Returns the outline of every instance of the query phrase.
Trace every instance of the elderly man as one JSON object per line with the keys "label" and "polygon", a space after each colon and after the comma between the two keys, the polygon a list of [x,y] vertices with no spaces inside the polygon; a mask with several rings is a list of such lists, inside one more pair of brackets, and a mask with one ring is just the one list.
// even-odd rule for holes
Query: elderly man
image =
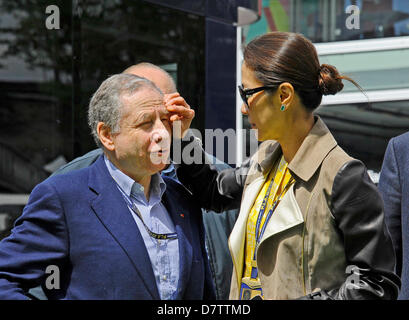
{"label": "elderly man", "polygon": [[396,273],[401,279],[402,283],[400,292],[398,298],[400,300],[409,300],[409,147],[409,131],[393,138],[389,142],[386,149],[382,166],[378,188],[384,200],[385,217],[385,221],[391,236],[397,262],[396,265]]}
{"label": "elderly man", "polygon": [[89,167],[49,178],[34,189],[21,217],[17,220],[11,235],[0,243],[0,298],[11,299],[29,298],[28,289],[41,285],[48,299],[214,299],[214,294],[205,246],[203,225],[200,210],[186,190],[171,178],[162,177],[157,173],[165,167],[170,149],[171,131],[170,116],[164,105],[164,97],[160,90],[149,80],[128,74],[113,75],[103,82],[91,100],[89,110],[89,123],[95,140],[103,149],[104,155]]}
{"label": "elderly man", "polygon": [[[233,266],[227,242],[229,236],[238,215],[238,210],[228,210],[221,213],[217,213],[203,209],[203,221],[205,229],[206,239],[206,245],[208,252],[210,265],[216,292],[216,298],[223,300],[228,299]],[[173,97],[177,96],[177,89],[173,79],[165,70],[153,64],[146,62],[142,62],[126,68],[123,72],[143,77],[153,82],[168,97]],[[53,175],[61,174],[87,167],[95,162],[102,153],[102,149],[98,148],[89,152],[82,156],[75,159],[58,169]],[[162,171],[162,175],[177,179],[175,167],[171,164]],[[228,165],[207,154],[219,171],[230,167]],[[45,298],[41,291],[37,288],[29,292],[41,299]]]}

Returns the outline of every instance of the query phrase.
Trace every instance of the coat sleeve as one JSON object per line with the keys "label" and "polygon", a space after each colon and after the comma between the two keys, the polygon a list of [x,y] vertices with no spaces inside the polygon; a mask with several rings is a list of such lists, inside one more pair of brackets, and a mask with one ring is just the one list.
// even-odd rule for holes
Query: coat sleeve
{"label": "coat sleeve", "polygon": [[344,165],[337,174],[333,183],[330,207],[336,223],[344,242],[345,253],[348,266],[346,271],[351,273],[346,278],[344,283],[338,288],[334,288],[328,291],[322,291],[310,294],[307,299],[316,299],[356,300],[367,299],[397,299],[401,279],[394,273],[395,257],[391,239],[385,224],[382,199],[376,187],[370,179],[363,163],[357,160],[352,160]]}
{"label": "coat sleeve", "polygon": [[17,219],[10,235],[0,242],[0,299],[14,300],[17,299],[29,299],[28,290],[33,287],[45,284],[48,275],[54,274],[48,270],[56,270],[55,267],[48,269],[46,268],[50,266],[56,266],[60,268],[68,250],[68,239],[63,211],[61,204],[56,191],[47,180],[33,189],[29,201],[21,216]]}
{"label": "coat sleeve", "polygon": [[212,164],[206,153],[202,148],[200,140],[190,134],[181,141],[181,150],[179,160],[174,153],[173,160],[176,165],[178,178],[194,196],[202,208],[219,212],[227,210],[239,208],[241,200],[244,184],[250,165],[250,158],[239,167],[235,168],[229,168],[219,171],[216,165]]}
{"label": "coat sleeve", "polygon": [[395,148],[394,139],[391,139],[387,147],[380,175],[380,178],[378,187],[384,201],[385,221],[391,236],[396,256],[396,271],[399,276],[401,276],[402,266],[402,247],[401,204],[401,195],[400,174],[395,152]]}
{"label": "coat sleeve", "polygon": [[69,172],[87,167],[93,164],[103,153],[102,149],[100,148],[91,151],[84,155],[80,157],[76,158],[70,162],[62,166],[54,172],[51,175],[51,176],[68,173]]}

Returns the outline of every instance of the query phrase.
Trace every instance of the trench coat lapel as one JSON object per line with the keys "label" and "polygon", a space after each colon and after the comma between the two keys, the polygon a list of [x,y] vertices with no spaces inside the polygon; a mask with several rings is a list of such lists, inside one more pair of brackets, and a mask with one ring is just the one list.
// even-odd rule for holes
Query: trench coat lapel
{"label": "trench coat lapel", "polygon": [[264,182],[264,178],[261,176],[252,182],[246,189],[246,198],[242,203],[239,215],[229,238],[229,247],[231,252],[234,268],[236,272],[237,281],[240,281],[243,270],[244,253],[244,249],[246,229],[247,222],[249,213],[254,202]]}
{"label": "trench coat lapel", "polygon": [[278,143],[271,140],[263,143],[253,158],[254,164],[250,170],[246,180],[239,215],[229,238],[229,247],[232,258],[238,286],[240,286],[241,277],[243,270],[244,252],[246,229],[248,217],[255,200],[261,189],[265,181],[269,171],[281,153],[281,149]]}
{"label": "trench coat lapel", "polygon": [[268,222],[263,236],[260,242],[260,244],[267,239],[288,229],[298,225],[304,223],[304,219],[301,211],[296,201],[294,193],[294,183],[288,190],[278,205],[275,211]]}
{"label": "trench coat lapel", "polygon": [[[337,143],[324,123],[317,115],[315,124],[301,145],[288,167],[295,180],[300,179],[308,181],[318,169],[324,159],[331,150],[336,147]],[[281,201],[267,224],[266,229],[260,244],[268,238],[304,222],[303,216],[295,197],[294,188],[293,184]]]}
{"label": "trench coat lapel", "polygon": [[[318,169],[324,159],[332,149],[336,147],[337,143],[324,123],[317,115],[315,118],[315,124],[301,145],[299,149],[288,166],[289,170],[296,180],[300,178],[305,181],[308,181]],[[282,199],[269,221],[262,239],[261,243],[266,239],[272,236],[304,222],[303,216],[295,197],[294,188],[294,183]]]}

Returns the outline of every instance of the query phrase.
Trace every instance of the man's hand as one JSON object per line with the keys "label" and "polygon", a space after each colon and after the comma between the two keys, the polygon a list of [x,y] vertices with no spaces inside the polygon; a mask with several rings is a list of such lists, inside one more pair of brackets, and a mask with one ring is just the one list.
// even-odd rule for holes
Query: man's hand
{"label": "man's hand", "polygon": [[170,94],[166,94],[164,97],[165,104],[167,108],[167,110],[171,113],[170,118],[171,123],[172,121],[173,129],[173,134],[174,138],[183,138],[188,130],[193,119],[195,115],[194,110],[190,108],[189,104],[185,100],[178,92]]}

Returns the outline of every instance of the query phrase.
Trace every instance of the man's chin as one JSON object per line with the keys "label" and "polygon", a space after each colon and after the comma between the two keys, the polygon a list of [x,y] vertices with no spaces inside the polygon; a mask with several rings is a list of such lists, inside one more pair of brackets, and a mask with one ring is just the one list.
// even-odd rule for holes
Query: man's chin
{"label": "man's chin", "polygon": [[156,170],[156,167],[159,171],[164,169],[164,168],[170,164],[169,153],[152,153],[150,157],[151,164]]}
{"label": "man's chin", "polygon": [[150,170],[151,174],[161,173],[161,171],[165,170],[167,168],[168,164],[163,164],[164,163],[160,164],[151,164]]}

